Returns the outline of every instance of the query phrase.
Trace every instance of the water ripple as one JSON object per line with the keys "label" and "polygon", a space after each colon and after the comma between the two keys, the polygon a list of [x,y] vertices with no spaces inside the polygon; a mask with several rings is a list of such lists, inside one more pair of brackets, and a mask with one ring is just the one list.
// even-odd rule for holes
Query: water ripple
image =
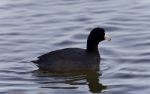
{"label": "water ripple", "polygon": [[[113,94],[143,94],[141,93],[148,94],[150,86],[147,82],[149,81],[150,75],[149,62],[150,52],[149,48],[150,42],[149,38],[150,36],[149,24],[150,25],[149,0],[118,0],[114,1],[110,0],[96,0],[92,1],[80,0],[73,1],[69,0],[61,0],[57,1],[43,0],[39,0],[37,3],[37,0],[6,0],[0,2],[0,13],[1,11],[0,20],[0,53],[1,51],[0,60],[1,65],[0,68],[0,93],[5,94],[61,94],[76,94],[80,93],[85,94],[91,94],[94,89],[102,93]],[[96,74],[94,80],[99,82],[92,84],[100,88],[90,87],[88,80],[85,75],[71,76],[53,75],[53,76],[46,73],[39,73],[33,72],[38,69],[35,65],[29,62],[38,56],[53,50],[69,47],[77,47],[86,48],[86,39],[89,33],[92,28],[100,26],[105,28],[107,33],[112,37],[112,42],[102,42],[99,47],[101,54],[101,71],[102,75],[97,77]]]}

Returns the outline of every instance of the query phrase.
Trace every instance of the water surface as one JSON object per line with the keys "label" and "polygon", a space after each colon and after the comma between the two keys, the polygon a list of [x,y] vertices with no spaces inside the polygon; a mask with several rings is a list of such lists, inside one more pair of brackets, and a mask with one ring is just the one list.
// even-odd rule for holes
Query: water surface
{"label": "water surface", "polygon": [[[150,42],[150,27],[150,1],[146,0],[91,0],[74,0],[76,1],[68,0],[37,0],[2,0],[0,3],[0,64],[0,93],[3,94],[91,94],[95,91],[90,90],[93,89],[97,90],[98,94],[149,94],[150,90],[150,84],[148,83],[150,80],[150,57],[150,48],[149,50]],[[53,50],[60,49],[68,47],[75,47],[86,48],[86,39],[91,29],[98,26],[104,27],[109,34],[112,38],[112,42],[105,42],[101,43],[99,47],[101,54],[101,62],[100,66],[101,70],[98,72],[103,74],[98,76],[97,74],[88,76],[86,75],[72,75],[67,76],[59,75],[53,75],[45,73],[38,71],[38,68],[33,64],[29,61],[36,59],[36,57],[43,54]],[[93,87],[90,87],[89,82],[91,82]],[[94,81],[90,79],[95,79]]]}

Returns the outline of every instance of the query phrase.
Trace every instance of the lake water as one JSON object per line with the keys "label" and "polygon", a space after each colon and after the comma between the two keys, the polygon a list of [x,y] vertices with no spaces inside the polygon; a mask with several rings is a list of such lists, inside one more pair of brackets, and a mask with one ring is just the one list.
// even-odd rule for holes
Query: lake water
{"label": "lake water", "polygon": [[[149,94],[150,92],[150,46],[150,0],[81,0],[14,0],[2,0],[0,3],[0,72],[0,94],[93,94],[92,88],[96,90],[98,94]],[[97,83],[102,87],[99,87],[93,82],[90,83],[94,86],[89,85],[89,81],[85,75],[64,76],[62,75],[52,75],[38,71],[38,68],[32,63],[30,61],[43,54],[49,52],[53,50],[72,47],[86,48],[86,39],[91,29],[98,26],[105,28],[107,33],[112,37],[112,42],[102,42],[99,47],[101,55],[100,73],[103,75],[94,75],[92,79],[96,79]]]}

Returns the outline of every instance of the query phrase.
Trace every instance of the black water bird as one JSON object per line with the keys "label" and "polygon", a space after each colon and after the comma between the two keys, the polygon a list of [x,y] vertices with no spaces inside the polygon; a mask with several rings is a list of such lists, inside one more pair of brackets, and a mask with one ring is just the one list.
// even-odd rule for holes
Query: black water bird
{"label": "black water bird", "polygon": [[110,41],[112,39],[108,36],[106,36],[105,31],[103,28],[96,27],[98,28],[94,28],[90,33],[87,40],[87,45],[86,49],[76,48],[68,48],[57,50],[50,52],[38,57],[38,60],[32,61],[33,62],[39,67],[39,69],[45,70],[51,72],[58,72],[62,73],[71,72],[78,72],[93,71],[97,71],[99,70],[100,56],[98,49],[98,46],[99,42],[100,42],[106,39],[106,40]]}

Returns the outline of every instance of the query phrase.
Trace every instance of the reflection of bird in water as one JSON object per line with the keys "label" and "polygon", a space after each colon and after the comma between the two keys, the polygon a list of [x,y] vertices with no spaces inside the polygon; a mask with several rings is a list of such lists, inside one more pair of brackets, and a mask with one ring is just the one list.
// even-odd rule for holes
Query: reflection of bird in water
{"label": "reflection of bird in water", "polygon": [[[34,72],[35,76],[39,77],[42,76],[42,77],[45,76],[46,78],[49,77],[51,79],[55,78],[53,79],[55,80],[49,80],[37,82],[37,83],[42,84],[42,89],[43,88],[59,89],[76,89],[80,87],[82,85],[88,85],[89,89],[90,92],[95,93],[99,93],[103,90],[106,89],[106,86],[105,86],[99,82],[99,76],[100,76],[98,72],[99,71],[93,71],[81,73],[68,74],[56,73],[58,74],[43,71],[39,70],[38,70]],[[64,84],[66,85],[67,83],[67,86],[64,86]],[[43,85],[44,83],[45,85],[44,87]]]}
{"label": "reflection of bird in water", "polygon": [[90,33],[87,40],[87,47],[86,49],[76,48],[69,48],[53,51],[43,55],[37,58],[39,59],[35,61],[31,61],[34,62],[40,69],[45,70],[52,72],[58,72],[62,73],[71,72],[92,71],[99,70],[99,66],[100,58],[98,50],[98,46],[99,42],[100,42],[106,39],[109,40],[111,40],[110,37],[106,36],[105,34],[105,30],[102,28],[94,28]]}
{"label": "reflection of bird in water", "polygon": [[100,83],[99,82],[99,78],[98,73],[94,72],[89,72],[88,74],[87,72],[86,79],[88,83],[89,88],[91,92],[96,93],[100,92],[104,89],[106,89],[106,86],[105,86]]}

